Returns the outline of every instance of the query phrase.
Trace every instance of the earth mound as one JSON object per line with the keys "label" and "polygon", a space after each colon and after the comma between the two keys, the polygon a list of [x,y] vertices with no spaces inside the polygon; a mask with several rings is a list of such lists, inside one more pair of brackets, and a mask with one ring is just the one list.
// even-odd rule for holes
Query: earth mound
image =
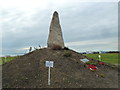
{"label": "earth mound", "polygon": [[[118,88],[118,68],[115,66],[108,64],[104,63],[104,65],[100,64],[97,60],[92,59],[85,56],[72,50],[53,50],[45,48],[37,50],[34,51],[19,57],[14,60],[13,60],[10,62],[3,64],[2,69],[2,84],[3,88]],[[51,68],[51,83],[52,84],[48,85],[48,67],[45,66],[45,61],[49,61],[47,60],[54,61],[54,66],[55,67]],[[95,63],[97,68],[97,70],[93,71],[89,69],[88,70],[88,65],[86,65],[79,59],[83,59],[86,58],[90,60],[90,62]]]}

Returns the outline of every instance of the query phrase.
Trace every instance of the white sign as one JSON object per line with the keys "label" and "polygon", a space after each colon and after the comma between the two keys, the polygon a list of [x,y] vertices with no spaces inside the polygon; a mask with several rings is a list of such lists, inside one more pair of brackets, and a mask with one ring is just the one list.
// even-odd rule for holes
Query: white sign
{"label": "white sign", "polygon": [[81,61],[85,63],[89,61],[86,57],[85,59],[80,59]]}
{"label": "white sign", "polygon": [[45,67],[49,67],[48,72],[48,85],[50,85],[50,67],[53,67],[53,63],[55,62],[52,61],[46,61],[45,65],[47,66]]}
{"label": "white sign", "polygon": [[53,63],[55,62],[51,61],[46,61],[46,67],[53,67]]}

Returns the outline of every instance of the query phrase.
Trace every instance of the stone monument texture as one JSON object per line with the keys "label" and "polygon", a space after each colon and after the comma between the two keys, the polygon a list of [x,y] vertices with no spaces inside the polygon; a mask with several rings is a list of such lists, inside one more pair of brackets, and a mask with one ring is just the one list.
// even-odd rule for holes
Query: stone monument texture
{"label": "stone monument texture", "polygon": [[55,11],[53,14],[52,20],[50,24],[49,33],[48,41],[47,44],[48,48],[51,48],[55,46],[56,45],[62,47],[60,48],[64,48],[64,42],[62,34],[61,26],[60,25],[59,16],[57,12]]}

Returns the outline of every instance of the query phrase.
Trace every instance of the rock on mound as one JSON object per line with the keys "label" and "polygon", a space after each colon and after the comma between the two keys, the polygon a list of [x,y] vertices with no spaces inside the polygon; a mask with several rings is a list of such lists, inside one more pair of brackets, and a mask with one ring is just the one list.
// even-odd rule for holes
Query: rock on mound
{"label": "rock on mound", "polygon": [[[3,65],[3,69],[2,76],[3,76],[2,80],[3,88],[52,88],[66,88],[64,87],[71,88],[106,88],[104,87],[111,88],[117,88],[118,86],[118,73],[117,68],[114,67],[109,65],[101,65],[97,64],[98,69],[97,70],[93,72],[86,67],[84,67],[84,63],[80,61],[80,59],[87,58],[92,62],[98,63],[96,62],[98,61],[89,58],[83,55],[71,50],[53,50],[45,48],[46,49],[42,49],[36,50],[25,55],[21,56],[14,60]],[[46,60],[50,60],[54,61],[54,66],[55,67],[51,68],[51,85],[49,86],[47,85],[48,75],[48,69],[49,68],[45,67],[45,61],[48,61]],[[66,56],[66,51],[68,54],[68,51],[70,55]]]}

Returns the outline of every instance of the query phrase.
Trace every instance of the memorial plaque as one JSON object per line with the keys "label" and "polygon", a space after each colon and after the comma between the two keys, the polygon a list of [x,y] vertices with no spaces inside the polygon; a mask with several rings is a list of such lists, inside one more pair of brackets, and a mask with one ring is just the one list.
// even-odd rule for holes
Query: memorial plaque
{"label": "memorial plaque", "polygon": [[85,63],[89,61],[86,57],[85,59],[80,59],[81,61]]}
{"label": "memorial plaque", "polygon": [[51,61],[46,61],[46,67],[53,67],[53,63],[55,62]]}

